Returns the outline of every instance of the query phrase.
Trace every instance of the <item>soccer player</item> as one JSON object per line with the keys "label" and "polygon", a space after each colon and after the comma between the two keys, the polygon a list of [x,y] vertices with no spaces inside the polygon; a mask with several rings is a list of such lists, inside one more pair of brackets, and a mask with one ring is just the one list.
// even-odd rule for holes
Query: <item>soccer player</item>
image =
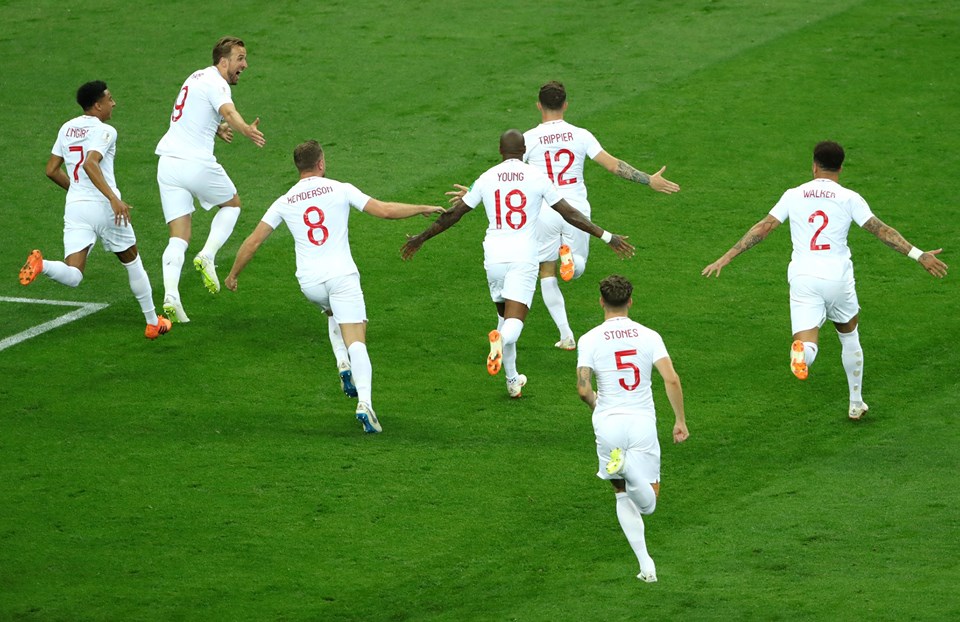
{"label": "soccer player", "polygon": [[947,266],[936,256],[942,249],[923,251],[913,246],[898,232],[874,216],[867,203],[859,194],[840,185],[839,178],[845,156],[843,148],[835,142],[825,141],[815,145],[812,166],[813,180],[785,192],[769,214],[753,226],[732,248],[701,271],[704,276],[717,275],[733,258],[764,240],[770,232],[789,218],[793,250],[788,272],[793,340],[790,352],[791,370],[798,379],[805,380],[818,352],[819,329],[827,319],[834,323],[842,348],[841,357],[849,388],[848,418],[858,420],[869,409],[862,397],[864,360],[858,333],[859,306],[847,236],[853,222],[870,232],[891,248],[919,262],[932,275],[941,278],[947,274]]}
{"label": "soccer player", "polygon": [[[604,322],[581,337],[578,344],[577,383],[578,394],[591,410],[599,463],[598,477],[610,481],[615,491],[617,516],[623,531],[641,566],[638,578],[646,582],[657,582],[655,565],[646,547],[642,515],[652,514],[656,507],[660,485],[660,448],[657,436],[655,408],[652,395],[652,367],[656,368],[664,381],[666,392],[675,416],[673,439],[676,444],[688,439],[681,384],[660,334],[630,319],[628,313],[632,303],[632,283],[622,276],[611,275],[600,282],[600,304],[604,312]],[[597,388],[594,392],[592,380],[595,374]]]}
{"label": "soccer player", "polygon": [[79,87],[76,98],[84,114],[64,123],[60,129],[46,167],[46,176],[67,191],[64,219],[64,262],[44,259],[40,250],[32,250],[19,274],[20,284],[27,286],[41,273],[59,283],[76,288],[83,279],[88,254],[98,239],[107,250],[113,252],[127,269],[130,287],[140,306],[146,320],[145,336],[152,340],[171,330],[170,320],[156,314],[150,281],[138,252],[135,235],[130,220],[131,206],[123,201],[115,180],[114,161],[116,152],[117,130],[104,122],[111,119],[116,102],[104,81],[91,81]]}
{"label": "soccer player", "polygon": [[488,372],[494,376],[504,366],[509,397],[520,397],[527,378],[516,370],[516,346],[536,288],[537,252],[536,224],[543,213],[542,205],[548,205],[566,221],[579,229],[604,241],[623,259],[633,255],[634,247],[626,242],[627,238],[609,233],[593,223],[564,200],[547,177],[521,159],[525,151],[524,136],[517,130],[509,130],[500,136],[500,153],[503,161],[482,174],[463,197],[456,199],[451,209],[419,235],[409,238],[401,250],[404,259],[411,259],[425,241],[454,225],[466,213],[483,202],[489,222],[483,243],[485,259],[484,263],[491,297],[498,311],[498,327],[489,333],[491,348],[487,361]]}
{"label": "soccer player", "polygon": [[352,377],[359,399],[355,415],[367,433],[380,433],[382,428],[372,406],[372,367],[365,344],[367,319],[358,270],[351,253],[348,236],[348,220],[351,207],[380,218],[397,219],[445,212],[442,207],[385,202],[370,197],[352,185],[326,178],[323,149],[316,141],[310,140],[297,146],[294,151],[294,162],[300,174],[300,181],[271,205],[253,232],[241,245],[232,268],[224,283],[231,291],[237,291],[237,278],[253,257],[260,246],[281,223],[285,223],[294,239],[297,269],[296,274],[303,294],[326,313],[331,313],[339,326],[352,369]]}
{"label": "soccer player", "polygon": [[[591,218],[591,209],[584,180],[584,164],[587,158],[591,158],[613,174],[633,182],[648,185],[651,189],[668,194],[680,191],[679,185],[662,177],[665,166],[652,175],[642,172],[605,151],[591,132],[571,124],[563,119],[568,106],[565,88],[560,82],[552,81],[541,86],[537,105],[543,121],[536,127],[525,132],[526,150],[523,159],[543,172],[554,182],[563,198],[587,218]],[[565,302],[557,280],[557,260],[560,259],[560,277],[565,281],[578,278],[585,270],[589,253],[589,235],[561,219],[558,213],[544,209],[537,224],[537,232],[540,244],[538,257],[541,292],[545,304],[560,333],[560,340],[555,344],[558,349],[571,350],[575,348],[574,334],[570,327],[565,307]]]}
{"label": "soccer player", "polygon": [[158,144],[155,153],[159,156],[157,177],[164,216],[169,228],[170,239],[163,256],[164,310],[175,322],[189,322],[180,298],[179,281],[191,233],[195,197],[206,211],[217,205],[207,241],[193,262],[208,290],[215,294],[221,289],[215,267],[216,254],[230,236],[239,216],[241,204],[237,189],[214,155],[214,136],[231,143],[235,129],[261,148],[266,139],[258,128],[259,118],[248,124],[237,110],[232,100],[230,86],[237,84],[239,76],[248,66],[246,49],[243,41],[234,37],[222,37],[213,48],[213,65],[195,72],[186,79],[175,99],[168,130]]}

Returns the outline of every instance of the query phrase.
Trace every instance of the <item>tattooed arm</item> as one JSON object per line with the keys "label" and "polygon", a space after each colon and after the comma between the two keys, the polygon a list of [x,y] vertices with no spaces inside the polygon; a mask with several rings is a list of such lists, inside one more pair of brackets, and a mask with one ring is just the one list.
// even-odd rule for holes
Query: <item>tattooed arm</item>
{"label": "tattooed arm", "polygon": [[714,275],[719,276],[720,270],[731,262],[733,258],[756,245],[765,239],[772,230],[779,226],[781,222],[769,214],[767,216],[752,227],[746,233],[737,243],[722,256],[714,262],[703,269],[701,274],[708,277]]}
{"label": "tattooed arm", "polygon": [[[908,256],[914,247],[895,229],[887,225],[874,216],[865,222],[862,227],[874,235],[885,244],[896,251]],[[937,249],[932,251],[923,251],[916,260],[921,264],[928,273],[942,279],[946,274],[948,266],[935,256],[943,250]]]}
{"label": "tattooed arm", "polygon": [[636,169],[628,163],[613,156],[602,150],[594,159],[610,172],[624,179],[649,186],[654,190],[669,194],[680,191],[679,185],[662,177],[666,167],[662,167],[657,173],[650,175]]}
{"label": "tattooed arm", "polygon": [[590,408],[591,412],[595,409],[597,396],[592,385],[592,376],[593,370],[588,367],[577,367],[577,388],[580,399]]}

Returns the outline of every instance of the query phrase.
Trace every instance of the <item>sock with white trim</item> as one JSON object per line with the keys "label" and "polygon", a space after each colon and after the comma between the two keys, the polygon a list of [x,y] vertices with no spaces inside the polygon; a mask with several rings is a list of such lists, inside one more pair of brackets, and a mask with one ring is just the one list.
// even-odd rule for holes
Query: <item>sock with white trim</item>
{"label": "sock with white trim", "polygon": [[354,382],[357,389],[358,397],[358,402],[364,402],[372,407],[372,366],[365,343],[358,341],[351,344],[348,349],[349,358]]}
{"label": "sock with white trim", "polygon": [[83,274],[78,268],[70,266],[63,262],[44,259],[43,264],[42,273],[57,282],[70,287],[76,287],[83,281]]}
{"label": "sock with white trim", "polygon": [[841,359],[847,377],[850,399],[850,403],[857,404],[862,403],[863,354],[859,338],[859,332],[856,327],[851,333],[837,333],[842,347]]}
{"label": "sock with white trim", "polygon": [[211,260],[215,259],[217,253],[231,235],[240,214],[240,207],[220,207],[212,220],[210,232],[207,240],[199,254]]}
{"label": "sock with white trim", "polygon": [[186,240],[176,237],[171,237],[165,250],[162,256],[162,270],[165,296],[171,296],[177,299],[180,299],[179,288],[179,283],[183,264],[188,244]]}
{"label": "sock with white trim", "polygon": [[152,296],[152,287],[148,276],[143,266],[141,258],[139,254],[131,263],[122,263],[127,270],[130,288],[138,302],[148,325],[155,325],[159,322]]}
{"label": "sock with white trim", "polygon": [[573,333],[570,327],[565,307],[565,301],[561,291],[556,277],[546,277],[541,279],[541,295],[551,317],[559,330],[561,340],[573,338]]}

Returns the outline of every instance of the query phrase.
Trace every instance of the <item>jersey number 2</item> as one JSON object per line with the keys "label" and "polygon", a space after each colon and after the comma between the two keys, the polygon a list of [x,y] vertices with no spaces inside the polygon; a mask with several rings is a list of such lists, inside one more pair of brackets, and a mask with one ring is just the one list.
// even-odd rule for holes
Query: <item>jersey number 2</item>
{"label": "jersey number 2", "polygon": [[818,244],[817,239],[821,232],[825,229],[828,224],[828,217],[823,211],[817,210],[811,214],[808,221],[811,225],[819,215],[823,220],[821,226],[817,229],[811,239],[810,248],[813,251],[826,250],[830,250],[830,244]]}
{"label": "jersey number 2", "polygon": [[84,151],[82,146],[71,146],[67,149],[71,152],[79,152],[80,156],[79,160],[75,166],[73,171],[73,175],[74,181],[79,181],[79,170],[84,161],[85,155]]}
{"label": "jersey number 2", "polygon": [[636,348],[631,350],[627,350],[615,352],[617,369],[622,370],[632,370],[632,384],[628,384],[624,378],[619,378],[619,383],[626,391],[633,391],[638,387],[641,381],[640,371],[634,362],[624,360],[625,357],[635,356],[637,352]]}
{"label": "jersey number 2", "polygon": [[[567,149],[560,149],[554,153],[552,157],[549,151],[544,152],[545,161],[547,174],[550,179],[559,186],[567,185],[577,183],[578,179],[574,177],[565,179],[564,175],[571,167],[575,160],[575,156],[573,152]],[[566,158],[566,164],[555,177],[553,170],[553,160],[559,164],[562,156]]]}
{"label": "jersey number 2", "polygon": [[527,221],[527,214],[523,211],[527,202],[526,196],[520,190],[516,189],[509,191],[501,202],[501,192],[498,188],[495,192],[495,222],[497,230],[502,228],[502,203],[506,205],[507,211],[505,218],[507,225],[512,229],[516,230],[522,228]]}
{"label": "jersey number 2", "polygon": [[[324,219],[324,212],[315,206],[311,206],[306,209],[303,215],[303,220],[308,229],[307,235],[310,242],[317,246],[323,245],[327,240],[329,236],[329,230],[323,225]],[[316,240],[316,230],[322,231],[322,236],[320,240]],[[311,215],[316,215],[315,221],[311,220]]]}

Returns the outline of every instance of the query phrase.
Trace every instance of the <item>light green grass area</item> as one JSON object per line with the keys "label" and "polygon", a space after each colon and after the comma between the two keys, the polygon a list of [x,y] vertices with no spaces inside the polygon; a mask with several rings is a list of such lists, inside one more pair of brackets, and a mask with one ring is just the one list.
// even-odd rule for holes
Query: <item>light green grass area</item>
{"label": "light green grass area", "polygon": [[[799,384],[788,371],[787,226],[707,282],[699,273],[767,212],[784,190],[809,179],[811,149],[818,140],[835,139],[848,149],[842,182],[862,193],[878,216],[921,248],[946,247],[942,259],[952,266],[960,235],[956,190],[960,148],[955,130],[960,88],[960,7],[955,2],[686,0],[664,3],[353,2],[228,4],[102,2],[89,5],[14,1],[0,3],[2,209],[0,295],[110,303],[108,309],[0,352],[0,620],[958,620],[960,408],[957,275],[938,281],[863,231],[850,232],[860,296],[868,418],[849,423],[839,343],[827,325],[809,381]],[[654,380],[663,443],[662,496],[645,532],[661,581],[644,585],[617,521],[610,486],[598,480],[590,416],[575,394],[575,354],[555,350],[556,332],[538,293],[519,344],[519,368],[530,380],[518,401],[483,370],[487,332],[496,325],[482,269],[483,215],[471,214],[404,264],[398,248],[429,221],[388,222],[353,213],[350,238],[367,300],[375,405],[385,433],[364,437],[338,384],[323,317],[298,291],[290,235],[278,230],[240,278],[240,291],[209,295],[187,261],[180,290],[192,322],[148,343],[122,267],[99,246],[88,260],[85,282],[74,291],[43,277],[24,289],[14,276],[32,247],[60,256],[64,194],[42,172],[60,124],[79,113],[73,94],[85,80],[105,79],[118,103],[112,123],[119,133],[116,170],[158,303],[162,296],[160,258],[167,241],[156,184],[156,147],[178,88],[187,74],[210,63],[209,48],[225,33],[246,39],[250,65],[232,94],[245,118],[259,117],[268,144],[261,151],[241,137],[216,151],[245,203],[235,232],[218,257],[221,277],[269,204],[296,180],[290,154],[297,142],[314,137],[325,146],[328,174],[383,200],[444,204],[451,183],[469,183],[498,160],[497,137],[506,128],[536,125],[536,89],[550,78],[565,82],[571,100],[567,120],[592,130],[607,151],[650,173],[662,166],[683,191],[662,196],[586,165],[594,220],[636,243],[638,254],[624,263],[596,242],[585,277],[562,287],[577,336],[601,321],[596,283],[611,272],[625,273],[636,284],[633,318],[661,332],[684,384],[691,440],[676,447],[668,441],[673,418],[659,379]],[[0,303],[0,339],[57,316],[56,309]],[[211,214],[197,213],[188,261],[206,238]]]}

